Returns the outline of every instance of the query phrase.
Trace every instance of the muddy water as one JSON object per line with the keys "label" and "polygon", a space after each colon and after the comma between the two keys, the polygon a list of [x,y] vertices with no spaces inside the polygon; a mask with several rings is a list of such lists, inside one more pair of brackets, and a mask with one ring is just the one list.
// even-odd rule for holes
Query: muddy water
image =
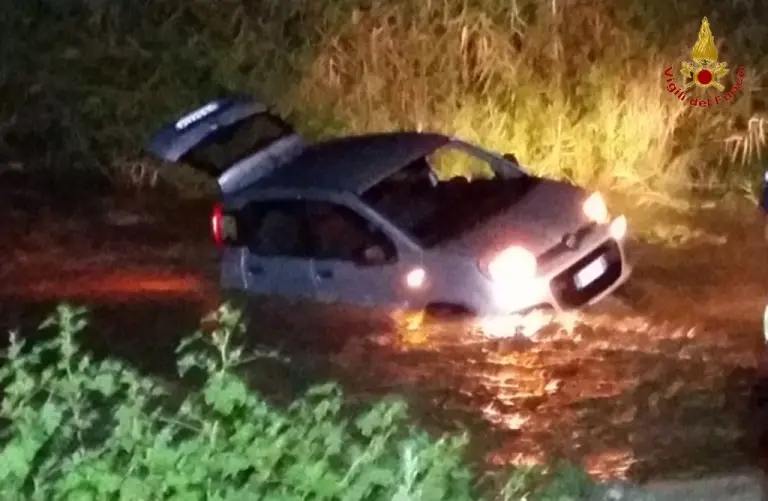
{"label": "muddy water", "polygon": [[[607,306],[542,326],[537,318],[528,318],[532,338],[512,337],[511,327],[463,322],[426,323],[410,315],[364,315],[316,309],[306,304],[286,307],[261,304],[252,318],[249,343],[280,351],[293,359],[290,363],[262,363],[248,369],[252,383],[272,397],[284,400],[325,379],[340,380],[352,399],[374,399],[391,392],[407,397],[416,418],[431,429],[455,429],[455,422],[473,429],[473,451],[490,463],[532,463],[556,456],[578,461],[597,475],[643,478],[727,470],[754,463],[757,426],[748,406],[755,377],[766,268],[738,265],[759,250],[756,244],[736,239],[732,247],[703,246],[696,251],[677,252],[637,246],[638,263],[630,309]],[[32,328],[56,302],[67,299],[90,306],[92,323],[84,342],[97,353],[125,357],[148,371],[173,374],[173,349],[180,338],[195,329],[201,316],[220,301],[216,285],[216,256],[203,231],[190,234],[188,221],[140,219],[125,223],[105,212],[99,219],[38,212],[30,233],[31,220],[21,213],[5,219],[18,224],[4,228],[0,274],[0,322],[5,329],[22,324]]]}
{"label": "muddy water", "polygon": [[[645,477],[653,474],[727,468],[747,461],[745,453],[744,395],[748,394],[752,376],[749,356],[723,355],[723,347],[714,334],[703,330],[653,326],[641,317],[583,314],[566,325],[552,325],[540,332],[533,341],[514,339],[491,339],[478,332],[446,325],[424,330],[391,332],[375,340],[355,340],[335,357],[351,375],[368,374],[372,391],[405,391],[423,414],[461,417],[469,422],[485,424],[485,458],[492,462],[537,462],[554,455],[581,462],[597,475]],[[358,390],[365,384],[356,379]]]}

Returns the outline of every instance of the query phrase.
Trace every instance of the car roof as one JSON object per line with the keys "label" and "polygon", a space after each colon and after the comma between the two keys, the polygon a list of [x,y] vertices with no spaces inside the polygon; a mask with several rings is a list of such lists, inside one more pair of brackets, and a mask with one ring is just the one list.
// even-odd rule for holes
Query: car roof
{"label": "car roof", "polygon": [[268,176],[258,181],[254,187],[258,189],[275,188],[315,189],[352,192],[359,195],[380,181],[414,160],[429,154],[438,148],[452,141],[451,137],[435,133],[405,132],[391,132],[350,136],[323,141],[307,146],[300,155]]}

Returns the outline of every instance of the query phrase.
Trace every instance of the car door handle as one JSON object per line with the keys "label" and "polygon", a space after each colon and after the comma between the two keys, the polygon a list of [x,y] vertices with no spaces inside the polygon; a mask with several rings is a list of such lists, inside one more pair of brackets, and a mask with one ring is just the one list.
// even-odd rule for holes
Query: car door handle
{"label": "car door handle", "polygon": [[322,270],[318,270],[316,274],[319,279],[328,279],[332,278],[333,274],[331,270],[329,269],[320,269]]}
{"label": "car door handle", "polygon": [[261,265],[250,265],[249,267],[249,271],[254,274],[263,274],[265,270],[263,266]]}

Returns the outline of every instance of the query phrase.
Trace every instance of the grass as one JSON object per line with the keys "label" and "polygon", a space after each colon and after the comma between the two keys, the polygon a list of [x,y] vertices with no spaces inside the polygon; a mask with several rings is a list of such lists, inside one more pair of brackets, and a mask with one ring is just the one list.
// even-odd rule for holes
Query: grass
{"label": "grass", "polygon": [[273,405],[257,388],[251,387],[243,374],[246,364],[262,362],[271,355],[244,350],[245,330],[241,313],[224,305],[207,317],[208,328],[183,339],[176,350],[178,378],[170,381],[144,375],[118,360],[97,358],[79,343],[88,325],[87,310],[63,304],[40,325],[39,332],[54,332],[31,345],[19,332],[12,332],[0,366],[2,435],[0,442],[0,491],[5,499],[19,501],[58,498],[90,500],[101,499],[235,500],[254,499],[325,499],[355,501],[386,499],[518,500],[595,499],[604,490],[578,468],[562,463],[546,467],[485,468],[467,459],[468,433],[435,435],[414,425],[403,398],[384,398],[370,405],[355,405],[344,398],[340,385],[333,383],[315,385],[286,406]]}
{"label": "grass", "polygon": [[[289,115],[311,137],[350,132],[412,128],[449,132],[500,151],[512,151],[536,173],[672,205],[681,193],[699,189],[752,193],[765,165],[766,123],[765,98],[760,95],[768,43],[763,23],[766,7],[759,2],[717,3],[701,0],[692,4],[675,1],[578,3],[486,0],[434,0],[413,4],[391,0],[373,3],[342,0],[327,4],[306,0],[253,2],[229,0],[218,2],[168,0],[35,2],[12,0],[0,17],[2,70],[0,76],[0,154],[15,164],[68,176],[74,168],[95,169],[114,179],[136,183],[154,179],[154,164],[141,157],[141,146],[154,126],[227,89],[253,93]],[[706,14],[732,77],[741,64],[748,69],[746,81],[736,101],[710,109],[694,109],[677,101],[666,91],[662,70],[688,60],[702,18]]]}

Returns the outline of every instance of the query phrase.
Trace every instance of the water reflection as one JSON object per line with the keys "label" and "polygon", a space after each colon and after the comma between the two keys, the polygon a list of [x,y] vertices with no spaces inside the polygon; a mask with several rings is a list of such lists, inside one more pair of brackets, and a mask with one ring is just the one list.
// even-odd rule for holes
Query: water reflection
{"label": "water reflection", "polygon": [[[495,463],[531,463],[555,454],[581,462],[593,473],[605,477],[642,477],[684,469],[701,471],[728,468],[749,462],[743,444],[747,433],[744,418],[754,362],[746,337],[724,338],[719,331],[701,326],[675,325],[638,315],[614,314],[575,314],[556,319],[538,312],[526,318],[430,323],[420,316],[396,314],[388,332],[380,330],[370,337],[350,339],[333,359],[351,375],[371,374],[375,384],[366,390],[406,392],[420,409],[430,400],[447,416],[478,416],[486,425],[479,433],[495,437],[486,459]],[[364,392],[362,380],[357,380],[349,386]],[[343,355],[351,349],[355,356]]]}

